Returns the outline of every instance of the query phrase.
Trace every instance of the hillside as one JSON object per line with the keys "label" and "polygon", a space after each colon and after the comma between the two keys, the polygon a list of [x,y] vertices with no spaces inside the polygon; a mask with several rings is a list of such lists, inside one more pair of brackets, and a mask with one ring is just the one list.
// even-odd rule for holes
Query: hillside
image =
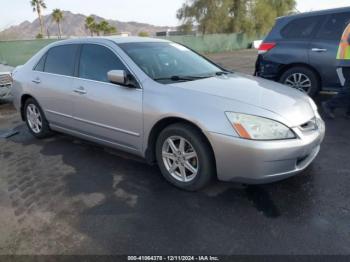
{"label": "hillside", "polygon": [[[37,19],[32,22],[26,21],[18,25],[11,27],[0,32],[0,40],[19,39],[33,39],[38,34],[40,30],[39,19]],[[61,24],[63,35],[67,37],[78,36],[85,36],[89,34],[85,27],[85,20],[87,16],[80,14],[74,14],[68,11],[64,11],[64,19]],[[158,31],[165,31],[170,27],[165,27],[153,26],[153,25],[135,22],[122,22],[115,20],[110,20],[106,19],[109,23],[117,28],[119,32],[128,32],[135,36],[142,31],[148,32],[150,35],[154,35]],[[51,36],[55,36],[59,34],[58,33],[57,24],[52,21],[52,15],[48,15],[43,17],[44,19],[44,23],[49,32]],[[94,16],[97,22],[98,22],[104,19],[102,17]]]}

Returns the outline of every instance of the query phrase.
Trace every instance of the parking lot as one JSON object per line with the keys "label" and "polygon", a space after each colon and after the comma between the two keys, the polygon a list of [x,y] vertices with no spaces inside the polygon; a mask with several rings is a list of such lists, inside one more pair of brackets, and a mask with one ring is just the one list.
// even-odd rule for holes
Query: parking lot
{"label": "parking lot", "polygon": [[[224,255],[222,254],[350,254],[350,163],[349,159],[350,145],[350,121],[345,119],[340,111],[337,120],[327,120],[327,135],[319,157],[304,173],[285,181],[267,185],[251,186],[227,183],[217,183],[198,193],[189,193],[178,190],[165,181],[156,166],[148,166],[142,159],[61,134],[45,140],[36,140],[29,133],[10,104],[3,102],[0,106],[0,135],[12,129],[19,133],[7,139],[0,139],[0,254],[200,254]],[[256,53],[253,49],[239,52],[209,55],[218,63],[228,68],[252,74]],[[316,100],[329,99],[325,94]]]}

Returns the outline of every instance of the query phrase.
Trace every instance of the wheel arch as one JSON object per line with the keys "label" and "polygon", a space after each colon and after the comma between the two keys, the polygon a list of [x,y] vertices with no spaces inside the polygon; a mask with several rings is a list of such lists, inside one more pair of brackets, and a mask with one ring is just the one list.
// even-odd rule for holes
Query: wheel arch
{"label": "wheel arch", "polygon": [[322,79],[321,75],[318,71],[317,69],[310,65],[305,63],[290,63],[292,64],[285,65],[280,68],[278,74],[278,80],[279,82],[281,78],[284,73],[289,70],[295,67],[303,67],[313,71],[317,77],[319,81],[320,85],[320,90],[321,90],[323,85],[322,84]]}
{"label": "wheel arch", "polygon": [[34,100],[36,99],[32,96],[28,94],[24,94],[21,96],[20,103],[20,112],[21,118],[24,122],[25,118],[24,106],[25,104],[28,99],[34,99]]}
{"label": "wheel arch", "polygon": [[145,153],[145,157],[148,163],[153,164],[155,163],[156,159],[155,152],[156,154],[156,146],[157,138],[162,131],[167,127],[171,125],[181,123],[185,125],[188,125],[194,128],[200,132],[210,148],[214,163],[215,163],[216,166],[216,161],[214,151],[212,146],[209,140],[201,128],[196,124],[186,119],[179,117],[167,117],[160,120],[154,124],[151,130],[147,139],[147,147]]}

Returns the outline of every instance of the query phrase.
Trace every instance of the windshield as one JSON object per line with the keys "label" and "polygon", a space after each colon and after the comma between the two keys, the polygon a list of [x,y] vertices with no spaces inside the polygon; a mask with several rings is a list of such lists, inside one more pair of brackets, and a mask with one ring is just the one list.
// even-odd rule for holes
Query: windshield
{"label": "windshield", "polygon": [[197,54],[185,47],[176,43],[166,42],[145,42],[140,43],[124,43],[119,45],[142,70],[154,80],[164,83],[169,83],[177,81],[192,81],[198,79],[214,76],[222,71],[222,69],[216,66]]}

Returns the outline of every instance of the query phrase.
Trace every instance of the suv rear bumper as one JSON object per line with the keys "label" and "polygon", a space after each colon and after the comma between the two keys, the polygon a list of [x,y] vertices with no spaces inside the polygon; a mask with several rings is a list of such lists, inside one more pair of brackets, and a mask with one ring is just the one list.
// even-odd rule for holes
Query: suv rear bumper
{"label": "suv rear bumper", "polygon": [[256,62],[255,71],[256,72],[255,75],[263,78],[275,81],[277,81],[279,80],[279,76],[280,70],[282,66],[281,64],[267,61],[265,60],[264,59],[263,55],[259,55]]}

